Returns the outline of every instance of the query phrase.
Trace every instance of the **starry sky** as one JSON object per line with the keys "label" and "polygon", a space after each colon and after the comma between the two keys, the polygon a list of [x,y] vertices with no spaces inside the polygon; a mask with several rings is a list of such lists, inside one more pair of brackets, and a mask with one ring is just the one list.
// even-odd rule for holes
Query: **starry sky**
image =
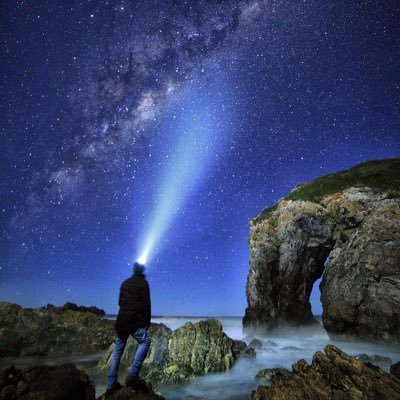
{"label": "starry sky", "polygon": [[[119,284],[130,275],[129,263],[139,257],[150,235],[155,237],[146,269],[153,301],[153,315],[218,316],[243,316],[246,305],[245,288],[249,258],[248,243],[249,219],[287,194],[296,184],[373,159],[400,156],[399,94],[400,90],[400,6],[397,1],[249,0],[224,1],[120,0],[110,1],[12,0],[1,2],[0,113],[0,193],[0,299],[34,307],[51,303],[60,305],[67,301],[99,307],[116,314]],[[315,291],[311,300],[315,314],[320,314],[319,294]]]}

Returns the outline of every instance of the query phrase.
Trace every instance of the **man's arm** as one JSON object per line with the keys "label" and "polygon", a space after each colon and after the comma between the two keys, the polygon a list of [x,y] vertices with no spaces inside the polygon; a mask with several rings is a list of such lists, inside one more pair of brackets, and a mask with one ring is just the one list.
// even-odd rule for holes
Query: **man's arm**
{"label": "man's arm", "polygon": [[151,321],[151,303],[149,286],[147,282],[146,283],[144,293],[144,299],[145,313],[146,323],[146,327],[150,327]]}

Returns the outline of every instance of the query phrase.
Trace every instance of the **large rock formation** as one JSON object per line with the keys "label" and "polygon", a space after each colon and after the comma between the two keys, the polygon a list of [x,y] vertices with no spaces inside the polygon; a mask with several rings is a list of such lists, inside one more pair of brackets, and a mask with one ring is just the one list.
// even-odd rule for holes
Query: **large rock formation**
{"label": "large rock formation", "polygon": [[355,358],[349,356],[334,346],[329,345],[324,348],[325,353],[317,352],[313,357],[312,364],[308,365],[305,360],[300,360],[292,366],[293,373],[285,373],[277,375],[273,380],[271,387],[261,386],[252,393],[252,400],[302,400],[306,399],[321,400],[342,400],[346,399],[359,400],[373,399],[398,400],[400,396],[400,380],[393,375],[386,373],[378,367],[368,366],[362,363]]}
{"label": "large rock formation", "polygon": [[95,400],[95,391],[94,386],[84,371],[79,370],[72,364],[64,364],[59,366],[38,366],[20,370],[12,366],[0,372],[0,399],[9,400],[17,399],[52,400]]}
{"label": "large rock formation", "polygon": [[347,335],[389,342],[400,342],[400,159],[364,163],[349,170],[326,176],[300,186],[270,209],[265,210],[251,221],[250,243],[250,269],[246,289],[248,304],[243,322],[246,331],[256,330],[265,332],[286,324],[299,326],[313,322],[309,298],[314,282],[323,275],[321,287],[324,326],[331,335]]}
{"label": "large rock formation", "polygon": [[[390,198],[387,194],[365,190],[353,190],[327,197],[324,201],[328,210],[335,216],[341,226],[352,225],[345,237],[338,241],[330,256],[330,262],[327,266],[320,288],[323,307],[323,322],[326,329],[332,334],[350,334],[360,337],[400,342],[400,197]],[[347,219],[340,224],[340,218]]]}
{"label": "large rock formation", "polygon": [[332,248],[333,244],[333,227],[328,212],[320,205],[309,202],[282,201],[268,219],[252,222],[250,241],[250,271],[248,276],[247,289],[248,306],[243,322],[245,327],[250,326],[254,329],[269,330],[283,324],[310,324],[313,320],[309,299],[313,284],[322,274],[324,261]]}
{"label": "large rock formation", "polygon": [[[236,342],[232,340],[223,332],[221,323],[213,318],[193,324],[189,322],[182,327],[174,331],[170,330],[162,324],[152,324],[150,331],[152,342],[150,354],[145,360],[141,372],[143,378],[155,384],[166,383],[175,383],[182,382],[192,377],[215,372],[224,372],[232,367],[237,356],[234,350],[238,347]],[[129,338],[124,354],[121,360],[121,370],[126,370],[131,364],[137,345],[134,339]],[[105,375],[108,370],[114,345],[111,345],[99,363],[99,368]],[[242,352],[243,348],[236,350]]]}
{"label": "large rock formation", "polygon": [[74,305],[68,304],[64,307],[58,308],[51,305],[37,309],[23,308],[18,305],[4,302],[0,302],[0,357],[13,356],[48,355],[54,356],[80,354],[93,353],[106,349],[115,338],[114,322],[102,317],[103,313],[95,308],[80,308]]}

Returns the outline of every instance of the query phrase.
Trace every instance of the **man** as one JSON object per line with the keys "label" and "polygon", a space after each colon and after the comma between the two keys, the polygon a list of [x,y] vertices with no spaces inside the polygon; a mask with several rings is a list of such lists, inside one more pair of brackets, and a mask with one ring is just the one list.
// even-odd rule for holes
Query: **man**
{"label": "man", "polygon": [[119,311],[116,322],[115,327],[117,334],[117,339],[111,361],[107,383],[106,397],[122,387],[117,380],[120,360],[126,345],[127,340],[130,334],[135,338],[139,345],[128,373],[125,384],[136,389],[144,389],[146,386],[144,381],[139,378],[139,374],[141,367],[149,349],[151,343],[151,339],[148,332],[150,326],[151,314],[151,306],[149,286],[144,274],[145,266],[135,261],[133,265],[133,275],[122,283],[120,290],[119,301]]}

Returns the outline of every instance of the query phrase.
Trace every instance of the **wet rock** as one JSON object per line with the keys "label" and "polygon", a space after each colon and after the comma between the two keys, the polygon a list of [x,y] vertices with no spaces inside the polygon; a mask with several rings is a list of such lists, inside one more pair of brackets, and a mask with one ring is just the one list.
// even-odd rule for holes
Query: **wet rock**
{"label": "wet rock", "polygon": [[400,362],[394,363],[396,364],[391,365],[390,369],[390,373],[400,380]]}
{"label": "wet rock", "polygon": [[55,356],[94,353],[106,349],[115,338],[114,322],[105,319],[96,312],[89,311],[90,307],[85,310],[72,310],[73,306],[67,306],[65,310],[49,306],[36,309],[28,308],[23,308],[16,304],[0,302],[0,349],[0,356],[22,356],[45,355]]}
{"label": "wet rock", "polygon": [[249,344],[248,347],[255,349],[259,349],[262,348],[262,343],[261,341],[257,339],[253,339]]}
{"label": "wet rock", "polygon": [[[182,382],[192,377],[210,373],[226,371],[232,367],[235,361],[234,342],[223,331],[221,323],[213,318],[193,324],[189,322],[180,328],[172,332],[162,324],[153,324],[149,331],[153,341],[150,350],[150,355],[144,362],[140,375],[146,380],[154,384],[167,383],[177,383]],[[130,338],[121,361],[121,370],[128,369],[132,361],[137,346],[134,340]],[[114,344],[106,352],[99,364],[100,369],[105,375],[108,371]],[[242,353],[245,357],[247,349]]]}
{"label": "wet rock", "polygon": [[278,347],[278,344],[270,340],[267,340],[264,345],[267,347],[271,348],[276,347]]}
{"label": "wet rock", "polygon": [[292,366],[293,373],[283,374],[280,378],[275,380],[270,387],[260,386],[252,393],[252,400],[282,400],[286,399],[297,400],[311,399],[316,400],[337,400],[350,399],[354,400],[375,399],[396,400],[400,398],[400,380],[380,369],[376,370],[369,368],[354,357],[349,356],[333,345],[327,345],[323,352],[314,353],[312,364],[308,365],[306,361],[300,360]]}
{"label": "wet rock", "polygon": [[259,371],[255,377],[258,382],[262,385],[268,385],[272,382],[278,379],[284,375],[290,373],[287,369],[281,368],[267,368]]}
{"label": "wet rock", "polygon": [[57,366],[40,366],[28,368],[24,370],[20,370],[13,367],[3,370],[0,374],[0,399],[15,399],[20,398],[26,400],[30,399],[35,400],[95,400],[95,391],[94,386],[84,371],[79,370],[72,364],[64,364]]}
{"label": "wet rock", "polygon": [[243,341],[247,344],[249,344],[253,339],[254,341],[255,337],[251,335],[247,335],[247,336],[243,338]]}
{"label": "wet rock", "polygon": [[245,342],[240,340],[233,340],[232,347],[232,351],[235,359],[237,359],[241,357],[246,349],[247,349],[247,346]]}
{"label": "wet rock", "polygon": [[284,346],[286,347],[282,347],[281,350],[286,351],[296,351],[301,350],[301,349],[295,346]]}
{"label": "wet rock", "polygon": [[256,350],[253,348],[249,347],[242,353],[244,358],[252,358],[256,357]]}
{"label": "wet rock", "polygon": [[364,363],[370,363],[374,365],[376,365],[383,368],[388,368],[392,364],[392,360],[388,357],[377,355],[368,356],[367,354],[361,354],[356,356],[356,359]]}

